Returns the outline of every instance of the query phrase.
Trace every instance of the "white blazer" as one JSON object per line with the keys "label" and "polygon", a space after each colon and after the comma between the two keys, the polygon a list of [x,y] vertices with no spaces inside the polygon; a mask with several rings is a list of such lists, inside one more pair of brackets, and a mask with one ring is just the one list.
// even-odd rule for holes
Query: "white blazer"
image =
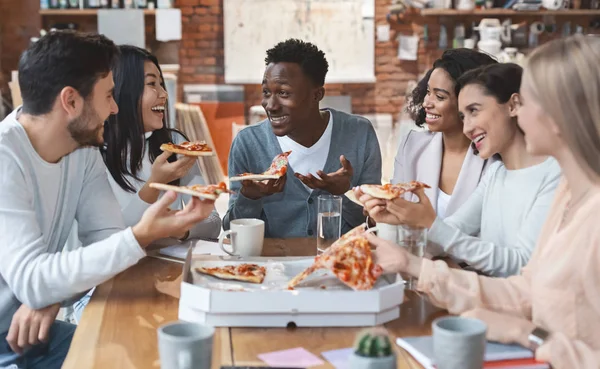
{"label": "white blazer", "polygon": [[[401,140],[395,160],[394,173],[392,183],[407,182],[414,180],[428,184],[432,188],[424,190],[437,212],[437,201],[443,151],[442,133],[426,131],[411,131]],[[445,217],[450,216],[468,199],[478,185],[487,166],[497,160],[493,158],[485,160],[474,154],[470,148],[466,155],[453,192],[447,207]]]}

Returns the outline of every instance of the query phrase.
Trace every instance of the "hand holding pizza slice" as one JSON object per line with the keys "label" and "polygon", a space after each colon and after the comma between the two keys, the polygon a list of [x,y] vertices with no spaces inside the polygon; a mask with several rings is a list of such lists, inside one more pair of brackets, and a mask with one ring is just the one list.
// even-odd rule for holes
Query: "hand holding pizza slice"
{"label": "hand holding pizza slice", "polygon": [[426,184],[421,182],[416,181],[412,181],[407,183],[390,184],[378,185],[373,185],[366,184],[359,187],[361,192],[375,198],[387,200],[392,200],[400,197],[408,192],[414,192],[418,190],[431,187]]}
{"label": "hand holding pizza slice", "polygon": [[359,205],[364,206],[366,201],[361,201],[362,195],[368,195],[363,200],[369,197],[375,199],[388,200],[400,197],[407,192],[412,192],[424,188],[431,188],[428,185],[417,181],[413,181],[408,183],[399,183],[394,185],[390,184],[379,185],[375,184],[364,184],[348,191],[344,195],[351,201]]}
{"label": "hand holding pizza slice", "polygon": [[[417,228],[430,228],[436,217],[435,211],[424,191],[425,188],[431,188],[427,185],[413,180],[412,182],[393,185],[363,185],[354,191],[355,196],[368,212],[370,217],[378,222],[396,225],[406,225]],[[403,199],[401,196],[407,192],[412,192],[419,198],[419,202],[413,202]]]}
{"label": "hand holding pizza slice", "polygon": [[248,181],[252,180],[256,181],[275,180],[280,178],[286,175],[288,166],[288,156],[292,153],[289,151],[284,153],[277,155],[273,160],[270,166],[267,170],[262,173],[258,174],[250,173],[243,173],[236,176],[230,178],[230,182],[237,181]]}
{"label": "hand holding pizza slice", "polygon": [[319,269],[328,269],[342,282],[354,290],[368,290],[372,289],[375,283],[383,271],[381,267],[373,262],[370,244],[366,237],[363,224],[347,233],[343,236],[331,246],[322,254],[316,257],[314,262],[311,266],[295,277],[288,284],[288,288],[293,289],[301,282],[312,273]]}

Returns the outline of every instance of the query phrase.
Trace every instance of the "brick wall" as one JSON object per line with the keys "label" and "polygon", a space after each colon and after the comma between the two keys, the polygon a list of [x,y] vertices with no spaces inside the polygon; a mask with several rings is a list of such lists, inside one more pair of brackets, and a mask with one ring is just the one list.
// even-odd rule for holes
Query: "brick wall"
{"label": "brick wall", "polygon": [[[391,113],[395,118],[402,108],[408,81],[415,80],[426,70],[441,53],[437,46],[441,24],[446,24],[450,45],[455,24],[462,23],[468,28],[472,22],[478,23],[482,16],[423,17],[413,14],[398,22],[394,17],[390,22],[391,28],[390,42],[375,42],[375,71],[377,82],[370,84],[338,84],[325,86],[329,95],[347,95],[352,97],[353,111],[358,114]],[[182,84],[201,83],[224,83],[223,30],[223,0],[176,0],[176,5],[182,9],[183,19],[183,38],[180,50],[181,73],[180,80]],[[395,38],[400,34],[409,35],[416,34],[423,37],[425,23],[428,27],[428,42],[421,38],[418,61],[401,61],[396,58],[398,44]],[[581,17],[561,16],[556,19],[559,27],[557,32],[540,38],[540,43],[559,35],[561,24],[570,20],[573,32],[576,24],[587,26],[592,17],[586,16]],[[375,25],[388,24],[387,15],[391,0],[375,0]],[[259,85],[245,85],[246,111],[252,105],[259,104],[261,92]],[[541,21],[541,16],[510,16],[514,23],[524,22]]]}
{"label": "brick wall", "polygon": [[[181,69],[180,80],[182,84],[201,83],[224,83],[223,26],[223,0],[177,0],[176,5],[181,8],[183,17],[183,39],[181,43],[180,56]],[[377,42],[375,47],[376,59],[375,58],[377,83],[363,84],[338,84],[325,86],[329,95],[348,95],[352,97],[353,112],[361,114],[378,113],[398,113],[403,103],[407,82],[416,78],[419,69],[416,62],[401,62],[395,56],[397,52],[397,41],[381,43]],[[260,103],[261,90],[259,85],[245,85],[246,107]],[[386,17],[391,0],[376,0],[376,24],[387,24]],[[407,31],[412,35],[412,25],[394,26],[391,40],[394,40],[396,31]]]}
{"label": "brick wall", "polygon": [[[0,63],[2,71],[2,79],[6,82],[10,80],[10,72],[18,64],[18,60],[22,51],[28,46],[30,37],[39,34],[40,24],[40,19],[37,15],[39,8],[39,1],[27,0],[0,0]],[[8,87],[5,83],[1,83],[3,92],[7,92]]]}
{"label": "brick wall", "polygon": [[[28,47],[31,37],[38,37],[41,28],[48,29],[53,25],[63,23],[76,23],[79,30],[87,32],[97,32],[97,20],[95,16],[72,16],[56,15],[39,17],[40,0],[0,0],[0,63],[1,67],[0,84],[4,97],[9,95],[7,83],[10,79],[11,70],[16,70],[21,53]],[[159,55],[164,55],[162,59],[166,63],[178,63],[178,56],[165,55],[172,47],[174,43],[158,43],[154,38],[155,31],[154,16],[146,16],[146,40],[152,51]],[[164,51],[159,50],[159,44]]]}
{"label": "brick wall", "polygon": [[[454,24],[462,23],[468,26],[473,22],[478,22],[482,17],[465,16],[441,18],[410,15],[400,22],[393,19],[390,23],[392,29],[390,42],[375,42],[375,72],[378,82],[369,84],[339,84],[326,86],[328,95],[347,95],[352,97],[353,112],[361,114],[390,113],[396,116],[401,110],[408,81],[416,79],[441,53],[437,48],[440,24],[446,24],[451,40]],[[183,39],[179,44],[180,84],[204,83],[211,84],[224,84],[223,15],[223,0],[176,0],[176,6],[182,9]],[[0,59],[3,75],[8,76],[11,70],[16,68],[20,53],[27,47],[30,37],[38,35],[40,26],[48,26],[53,23],[75,21],[85,30],[94,31],[96,22],[95,17],[75,17],[55,16],[42,19],[38,16],[39,0],[0,0]],[[424,36],[424,24],[428,24],[428,41],[420,41],[418,62],[401,61],[396,58],[397,46],[396,36],[400,34]],[[161,45],[153,40],[153,27],[154,17],[146,17],[146,35],[151,50],[159,55],[159,61],[167,63],[175,63],[177,58],[173,53],[177,44]],[[388,7],[393,0],[376,0],[375,24],[387,24]],[[260,102],[260,87],[256,85],[245,85],[246,109]],[[562,17],[556,19],[560,26],[563,22],[571,21],[573,31],[575,24],[588,25],[592,17],[587,16],[579,17]],[[511,16],[513,23],[543,20],[538,16],[520,16]],[[540,42],[560,34],[560,27],[557,33],[540,38]]]}

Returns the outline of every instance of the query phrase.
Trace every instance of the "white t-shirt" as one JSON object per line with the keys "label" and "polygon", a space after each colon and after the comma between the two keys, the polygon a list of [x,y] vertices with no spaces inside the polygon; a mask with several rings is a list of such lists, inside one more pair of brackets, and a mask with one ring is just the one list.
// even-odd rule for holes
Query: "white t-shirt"
{"label": "white t-shirt", "polygon": [[[298,143],[287,136],[276,137],[283,152],[292,151],[288,158],[290,167],[297,173],[304,175],[311,173],[318,178],[316,172],[323,169],[326,163],[332,138],[333,116],[332,112],[328,110],[329,114],[329,119],[327,127],[319,140],[312,146],[308,148]],[[313,189],[306,187],[310,192]]]}
{"label": "white t-shirt", "polygon": [[438,187],[437,206],[437,216],[442,219],[444,219],[446,215],[446,211],[451,197],[452,196],[447,194],[440,189]]}

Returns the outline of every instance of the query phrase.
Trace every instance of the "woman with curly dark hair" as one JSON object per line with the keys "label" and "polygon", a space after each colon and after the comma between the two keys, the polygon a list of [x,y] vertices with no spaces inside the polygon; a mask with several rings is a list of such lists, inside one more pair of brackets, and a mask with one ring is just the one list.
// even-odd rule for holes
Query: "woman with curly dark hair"
{"label": "woman with curly dark hair", "polygon": [[444,52],[414,89],[407,102],[409,112],[418,127],[426,126],[428,130],[424,132],[411,131],[401,141],[395,161],[393,183],[415,180],[421,181],[431,186],[425,192],[436,210],[439,217],[443,218],[450,215],[459,208],[476,188],[486,167],[490,164],[490,160],[482,160],[470,147],[472,141],[463,134],[463,124],[459,114],[456,81],[463,73],[484,65],[496,63],[489,55],[469,49],[455,49]]}

